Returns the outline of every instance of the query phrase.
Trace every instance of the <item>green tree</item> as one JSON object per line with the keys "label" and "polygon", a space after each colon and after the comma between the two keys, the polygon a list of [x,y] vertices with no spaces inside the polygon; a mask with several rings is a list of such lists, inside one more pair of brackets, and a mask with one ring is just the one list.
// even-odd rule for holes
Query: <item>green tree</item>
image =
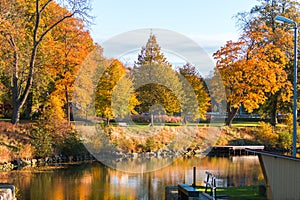
{"label": "green tree", "polygon": [[138,55],[138,59],[132,72],[138,99],[141,104],[138,108],[138,112],[149,112],[151,107],[158,104],[163,106],[167,113],[172,114],[181,111],[180,99],[182,96],[182,86],[178,77],[175,72],[172,68],[171,64],[167,61],[163,53],[161,53],[161,49],[156,39],[155,35],[151,34],[147,42],[145,47],[142,47],[141,53]]}
{"label": "green tree", "polygon": [[171,67],[171,65],[167,60],[163,53],[161,53],[161,49],[158,43],[157,42],[156,37],[155,35],[151,33],[149,38],[146,44],[146,46],[142,47],[141,53],[138,56],[138,60],[135,64],[135,66],[152,65],[162,65],[166,67]]}

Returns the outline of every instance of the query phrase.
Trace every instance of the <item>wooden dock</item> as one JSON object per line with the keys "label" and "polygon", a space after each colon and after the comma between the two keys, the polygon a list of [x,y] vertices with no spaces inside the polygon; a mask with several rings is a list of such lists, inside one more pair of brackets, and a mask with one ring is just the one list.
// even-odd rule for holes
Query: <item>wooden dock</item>
{"label": "wooden dock", "polygon": [[264,150],[264,145],[260,145],[254,146],[255,145],[243,146],[233,146],[227,145],[229,146],[213,146],[210,153],[209,153],[210,155],[221,156],[232,156],[245,155],[249,155],[254,154],[250,152],[246,150],[248,149],[253,150]]}

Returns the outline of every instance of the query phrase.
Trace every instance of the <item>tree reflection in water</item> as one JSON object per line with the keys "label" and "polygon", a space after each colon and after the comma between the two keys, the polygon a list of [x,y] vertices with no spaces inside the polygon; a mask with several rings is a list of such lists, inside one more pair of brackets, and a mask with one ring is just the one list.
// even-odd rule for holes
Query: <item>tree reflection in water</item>
{"label": "tree reflection in water", "polygon": [[43,199],[48,200],[75,199],[90,199],[94,200],[115,199],[164,199],[165,186],[174,185],[181,183],[193,184],[193,167],[196,166],[197,172],[197,185],[203,185],[206,170],[213,171],[219,178],[219,183],[224,185],[230,186],[251,185],[263,183],[263,177],[257,156],[239,156],[241,157],[219,158],[215,157],[195,158],[180,158],[174,161],[171,165],[156,171],[144,173],[126,173],[109,168],[97,162],[87,164],[73,165],[67,168],[43,171],[24,171],[0,172],[0,182],[8,182],[14,184],[18,189],[21,196],[19,199]]}

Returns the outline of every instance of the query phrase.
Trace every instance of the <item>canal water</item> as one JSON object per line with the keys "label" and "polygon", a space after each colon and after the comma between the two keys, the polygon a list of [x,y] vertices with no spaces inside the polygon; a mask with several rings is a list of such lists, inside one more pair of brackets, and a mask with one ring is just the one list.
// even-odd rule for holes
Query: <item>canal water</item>
{"label": "canal water", "polygon": [[0,182],[7,182],[13,184],[17,187],[18,199],[45,200],[85,200],[136,199],[164,199],[165,191],[166,186],[176,185],[180,183],[192,184],[193,180],[193,167],[196,167],[197,176],[196,181],[197,185],[202,185],[205,178],[205,171],[211,171],[218,177],[217,184],[226,187],[235,186],[254,185],[263,183],[263,177],[257,156],[238,156],[234,157],[211,157],[199,158],[195,157],[189,158],[178,158],[173,163],[168,166],[156,171],[144,173],[128,173],[115,170],[104,165],[98,162],[68,165],[60,169],[54,168],[50,168],[46,170],[24,170],[8,172],[0,172]]}

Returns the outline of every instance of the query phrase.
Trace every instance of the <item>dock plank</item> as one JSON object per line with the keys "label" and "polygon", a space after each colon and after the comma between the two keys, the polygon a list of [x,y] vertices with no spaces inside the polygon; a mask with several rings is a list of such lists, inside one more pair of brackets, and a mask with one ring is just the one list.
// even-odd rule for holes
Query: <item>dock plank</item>
{"label": "dock plank", "polygon": [[262,150],[264,149],[264,145],[260,145],[254,146],[251,145],[247,146],[240,146],[226,145],[224,146],[213,146],[213,148],[226,148],[236,150],[249,149],[258,150]]}
{"label": "dock plank", "polygon": [[246,150],[264,150],[264,145],[246,145],[242,146],[228,145],[220,146],[222,145],[218,146],[213,146],[212,148],[211,155],[225,155],[229,156],[234,155],[248,155],[249,152]]}

